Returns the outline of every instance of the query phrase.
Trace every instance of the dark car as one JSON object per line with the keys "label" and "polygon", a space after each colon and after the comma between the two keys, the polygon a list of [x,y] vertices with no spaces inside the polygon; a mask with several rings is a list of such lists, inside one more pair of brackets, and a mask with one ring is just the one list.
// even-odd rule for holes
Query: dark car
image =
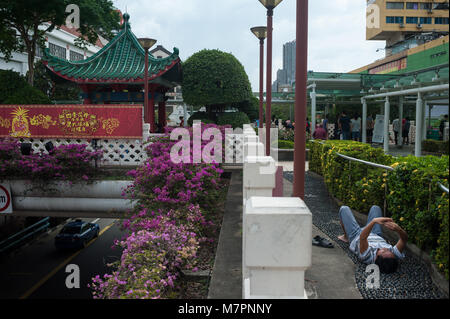
{"label": "dark car", "polygon": [[85,222],[81,220],[77,220],[66,224],[60,232],[55,238],[55,244],[56,248],[61,249],[78,248],[85,247],[90,240],[99,235],[99,230],[100,228],[98,224]]}

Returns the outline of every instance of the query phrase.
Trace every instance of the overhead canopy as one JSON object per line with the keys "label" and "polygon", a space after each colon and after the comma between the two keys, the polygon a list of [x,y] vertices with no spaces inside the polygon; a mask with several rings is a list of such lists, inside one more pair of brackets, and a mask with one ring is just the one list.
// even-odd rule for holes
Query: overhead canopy
{"label": "overhead canopy", "polygon": [[[92,56],[84,60],[78,61],[70,61],[56,57],[50,54],[48,48],[45,50],[43,60],[49,69],[64,79],[81,84],[138,84],[142,85],[144,81],[145,57],[145,52],[139,43],[136,37],[131,31],[128,14],[124,14],[124,23],[120,32],[104,47]],[[173,53],[165,58],[156,58],[149,54],[149,82],[162,85],[168,87],[172,87],[181,84],[181,62],[179,56],[179,50],[174,48]]]}

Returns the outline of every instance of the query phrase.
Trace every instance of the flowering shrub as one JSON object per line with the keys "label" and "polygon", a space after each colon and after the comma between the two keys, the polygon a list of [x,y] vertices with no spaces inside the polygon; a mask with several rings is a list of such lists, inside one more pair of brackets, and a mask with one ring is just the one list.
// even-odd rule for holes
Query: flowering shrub
{"label": "flowering shrub", "polygon": [[[190,149],[188,163],[174,163],[170,157],[170,150],[179,141],[171,141],[169,136],[173,129],[167,130],[166,136],[152,139],[146,149],[149,159],[135,170],[128,172],[134,179],[134,183],[124,191],[124,196],[137,200],[137,204],[127,220],[123,220],[123,228],[129,231],[128,237],[115,244],[124,249],[120,261],[113,264],[117,268],[110,274],[105,274],[102,279],[99,275],[92,279],[93,297],[109,299],[122,298],[167,298],[176,297],[181,269],[191,269],[196,272],[196,258],[201,245],[209,243],[214,231],[212,208],[216,205],[222,186],[221,177],[222,171],[217,164],[191,163],[195,152],[202,152],[210,141],[203,141],[198,149],[194,150],[192,137],[193,129],[190,128],[190,142],[186,142]],[[202,125],[202,132],[211,127],[217,127],[222,131],[222,144],[226,127],[219,127],[215,125]]]}
{"label": "flowering shrub", "polygon": [[117,244],[123,248],[121,259],[117,264],[117,270],[110,275],[106,274],[102,280],[99,275],[92,279],[93,297],[110,299],[123,298],[159,298],[163,295],[169,294],[174,287],[174,282],[178,276],[180,268],[189,268],[193,257],[195,257],[198,246],[198,241],[195,233],[188,231],[183,225],[177,226],[169,220],[163,218],[159,222],[155,223],[149,229],[131,233],[125,240]]}
{"label": "flowering shrub", "polygon": [[[320,143],[316,141],[307,143],[310,150],[311,159],[309,165],[310,170],[322,175],[330,192],[350,207],[361,212],[368,212],[372,205],[383,207],[385,199],[387,204],[387,213],[409,234],[409,240],[418,246],[430,252],[433,259],[441,272],[448,278],[449,241],[448,222],[448,215],[449,195],[438,188],[437,181],[448,187],[449,167],[449,156],[436,157],[432,156],[417,157],[411,156],[399,158],[384,154],[382,149],[375,149],[366,144],[350,141],[328,141]],[[336,155],[336,153],[392,167],[394,171],[388,171],[349,161]]]}
{"label": "flowering shrub", "polygon": [[42,153],[32,153],[29,155],[22,155],[20,149],[20,144],[17,140],[7,139],[0,139],[0,179],[23,178],[27,179],[44,181],[51,180],[67,180],[71,181],[78,180],[88,180],[94,176],[96,172],[93,161],[100,161],[103,155],[103,151],[96,151],[92,152],[87,150],[87,145],[80,145],[76,144],[64,145],[54,148],[50,154]]}

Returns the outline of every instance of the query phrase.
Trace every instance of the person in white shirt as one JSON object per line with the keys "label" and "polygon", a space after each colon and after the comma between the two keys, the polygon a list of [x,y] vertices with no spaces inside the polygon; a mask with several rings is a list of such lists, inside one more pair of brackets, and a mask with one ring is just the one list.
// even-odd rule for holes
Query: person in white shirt
{"label": "person in white shirt", "polygon": [[400,129],[400,122],[398,118],[394,120],[392,124],[393,126],[394,135],[395,141],[395,145],[398,145],[398,136]]}
{"label": "person in white shirt", "polygon": [[351,128],[352,140],[357,141],[361,140],[360,139],[361,121],[361,119],[355,114],[354,118],[351,119]]}
{"label": "person in white shirt", "polygon": [[[339,236],[338,239],[350,244],[349,249],[356,254],[359,260],[366,264],[374,264],[378,265],[382,273],[390,273],[395,272],[398,266],[398,260],[405,258],[404,250],[405,250],[408,237],[406,232],[390,218],[382,217],[382,212],[380,206],[372,206],[368,215],[367,223],[365,227],[361,228],[357,222],[351,210],[348,206],[342,206],[339,211],[340,222],[344,232],[344,235]],[[386,242],[382,235],[382,231],[381,224],[389,229],[397,232],[400,238],[394,247]]]}

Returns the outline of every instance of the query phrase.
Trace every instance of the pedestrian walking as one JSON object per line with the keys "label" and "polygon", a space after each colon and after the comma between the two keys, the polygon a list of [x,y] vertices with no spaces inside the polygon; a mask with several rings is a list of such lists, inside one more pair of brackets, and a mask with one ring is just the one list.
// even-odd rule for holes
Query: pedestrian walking
{"label": "pedestrian walking", "polygon": [[350,140],[351,138],[351,122],[350,118],[346,115],[345,111],[343,111],[339,121],[339,127],[342,133],[342,139],[345,140]]}
{"label": "pedestrian walking", "polygon": [[353,118],[351,120],[351,128],[352,140],[356,141],[360,141],[361,120],[356,113]]}

